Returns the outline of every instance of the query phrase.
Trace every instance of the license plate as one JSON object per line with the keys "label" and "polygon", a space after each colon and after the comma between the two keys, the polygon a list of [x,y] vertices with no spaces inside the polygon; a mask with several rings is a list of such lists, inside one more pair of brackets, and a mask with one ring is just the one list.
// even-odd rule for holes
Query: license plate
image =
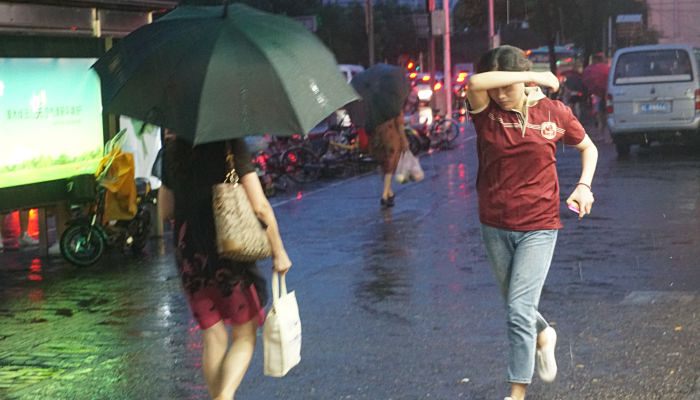
{"label": "license plate", "polygon": [[650,103],[644,103],[640,104],[640,113],[667,113],[671,112],[671,102],[652,102]]}

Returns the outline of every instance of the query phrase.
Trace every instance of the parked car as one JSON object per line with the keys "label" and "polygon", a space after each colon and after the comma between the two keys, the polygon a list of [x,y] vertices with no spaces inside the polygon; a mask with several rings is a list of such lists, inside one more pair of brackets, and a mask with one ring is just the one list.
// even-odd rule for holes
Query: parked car
{"label": "parked car", "polygon": [[619,155],[628,154],[632,144],[648,144],[653,141],[664,142],[700,142],[700,48],[694,48],[690,45],[670,44],[639,46],[620,49],[614,55],[608,80],[607,111],[607,123]]}
{"label": "parked car", "polygon": [[[578,55],[576,50],[570,46],[555,46],[555,52],[557,68],[557,73],[562,74],[575,68]],[[549,49],[546,45],[538,48],[527,50],[526,54],[528,58],[532,63],[532,71],[550,71],[549,56]]]}

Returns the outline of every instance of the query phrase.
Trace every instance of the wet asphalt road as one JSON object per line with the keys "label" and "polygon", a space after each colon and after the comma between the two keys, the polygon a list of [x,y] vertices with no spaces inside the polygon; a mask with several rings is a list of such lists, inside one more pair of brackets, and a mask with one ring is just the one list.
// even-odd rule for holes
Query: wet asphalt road
{"label": "wet asphalt road", "polygon": [[[506,338],[503,306],[480,243],[474,179],[476,171],[473,131],[467,130],[457,149],[424,156],[425,182],[397,187],[397,206],[391,210],[379,210],[380,179],[373,173],[272,199],[293,264],[287,283],[297,292],[304,331],[302,361],[285,379],[263,377],[261,341],[237,399],[369,399],[501,399],[505,396]],[[593,215],[581,221],[562,207],[564,225],[539,309],[558,329],[559,378],[549,386],[534,378],[529,399],[700,399],[700,149],[657,147],[618,161],[612,145],[601,143],[598,172],[594,184],[596,202]],[[136,260],[113,254],[91,269],[78,270],[56,258],[37,258],[33,248],[0,255],[0,399],[206,399],[199,368],[200,336],[181,296],[170,247],[156,239],[146,257]],[[562,196],[566,196],[577,180],[580,166],[577,151],[569,147],[558,152]]]}

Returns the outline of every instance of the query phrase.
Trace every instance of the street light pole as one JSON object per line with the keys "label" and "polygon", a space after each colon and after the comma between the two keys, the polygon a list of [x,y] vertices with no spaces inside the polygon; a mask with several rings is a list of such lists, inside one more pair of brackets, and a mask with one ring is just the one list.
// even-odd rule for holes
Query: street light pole
{"label": "street light pole", "polygon": [[373,4],[372,0],[366,0],[365,4],[366,22],[366,29],[368,37],[369,65],[367,66],[371,67],[375,62],[374,32],[373,11]]}
{"label": "street light pole", "polygon": [[489,48],[491,49],[495,47],[495,34],[494,11],[494,0],[488,0],[488,7],[489,29]]}
{"label": "street light pole", "polygon": [[434,78],[436,67],[435,36],[433,35],[434,29],[432,25],[432,15],[435,10],[435,0],[427,0],[427,7],[428,19],[430,26],[428,34],[428,49],[429,53],[428,72]]}
{"label": "street light pole", "polygon": [[450,26],[450,0],[443,0],[444,20],[445,27],[443,39],[444,57],[444,87],[446,102],[446,118],[452,118],[452,93],[451,70],[451,48],[450,33],[451,35]]}

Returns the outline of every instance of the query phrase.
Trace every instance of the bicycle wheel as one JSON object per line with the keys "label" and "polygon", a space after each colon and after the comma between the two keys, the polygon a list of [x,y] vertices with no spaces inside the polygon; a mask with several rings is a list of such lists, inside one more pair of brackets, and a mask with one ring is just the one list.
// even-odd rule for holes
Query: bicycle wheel
{"label": "bicycle wheel", "polygon": [[298,183],[306,183],[316,181],[320,175],[320,163],[318,157],[310,150],[304,147],[292,147],[284,152],[281,159],[283,171],[288,176],[294,181]]}
{"label": "bicycle wheel", "polygon": [[434,126],[434,133],[436,138],[439,138],[439,141],[444,143],[451,144],[459,135],[459,122],[451,118],[447,118],[442,120]]}

